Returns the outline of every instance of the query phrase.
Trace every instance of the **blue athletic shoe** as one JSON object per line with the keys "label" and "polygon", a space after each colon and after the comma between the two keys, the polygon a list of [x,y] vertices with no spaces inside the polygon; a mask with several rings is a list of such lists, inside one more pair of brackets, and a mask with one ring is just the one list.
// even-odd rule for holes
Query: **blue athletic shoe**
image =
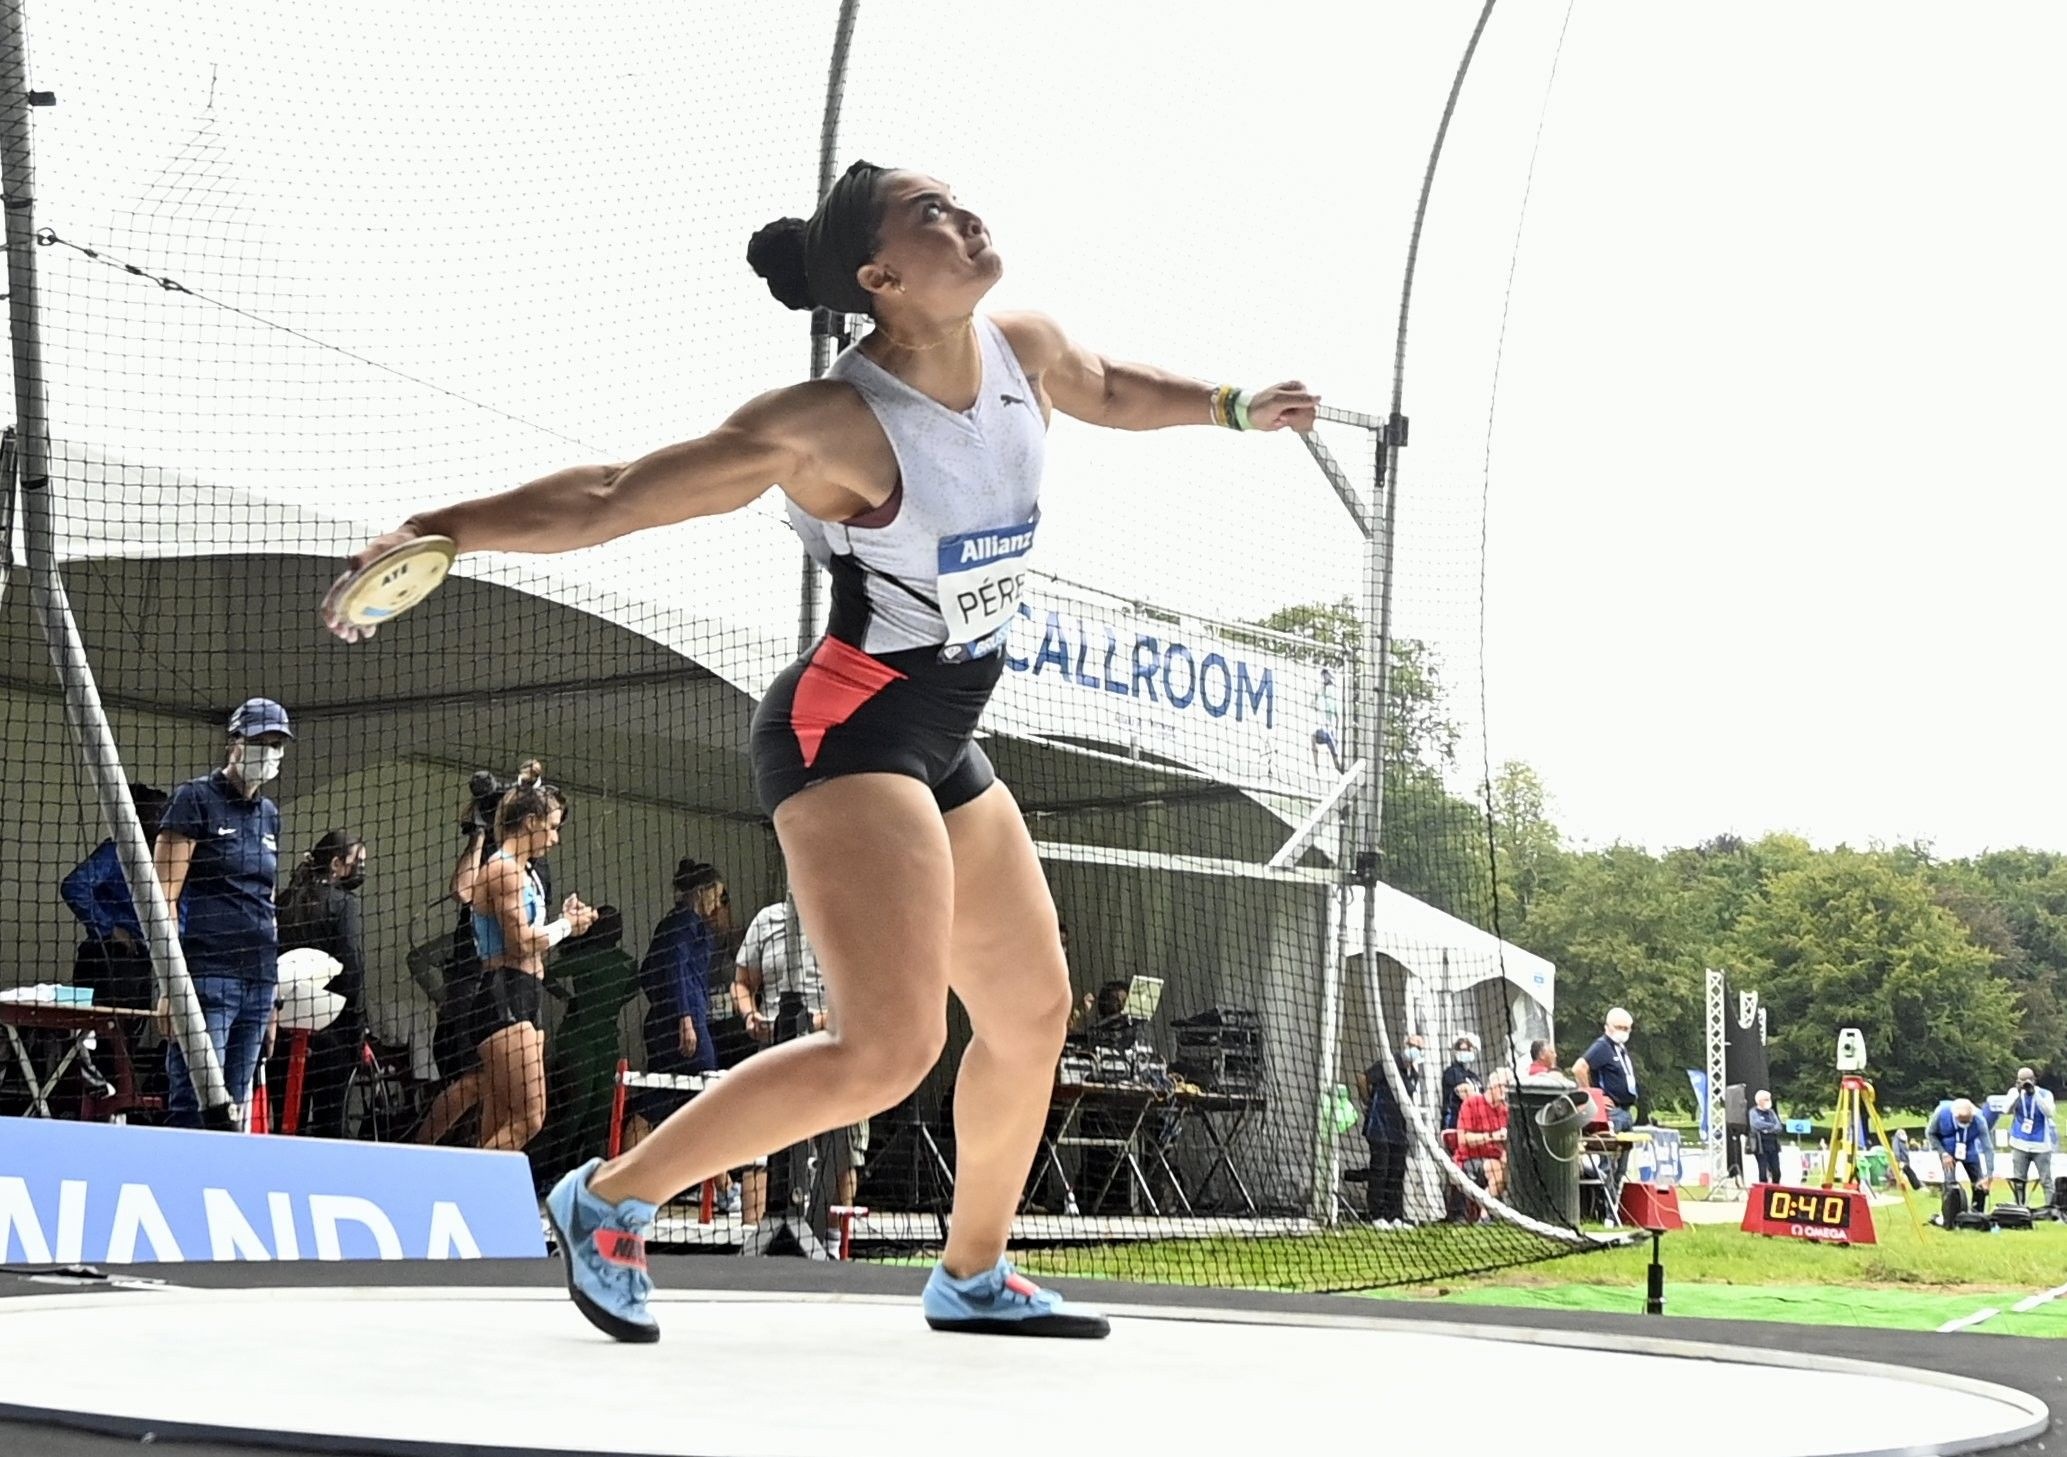
{"label": "blue athletic shoe", "polygon": [[661,1332],[647,1305],[653,1286],[647,1271],[644,1234],[655,1216],[655,1205],[634,1199],[611,1205],[591,1194],[587,1183],[603,1160],[594,1159],[563,1176],[546,1198],[546,1212],[566,1267],[568,1289],[578,1309],[594,1326],[621,1342],[657,1342]]}
{"label": "blue athletic shoe", "polygon": [[922,1304],[928,1324],[935,1330],[970,1333],[1096,1339],[1105,1338],[1111,1329],[1106,1318],[1095,1310],[1065,1302],[1059,1295],[1036,1286],[1002,1258],[993,1269],[967,1279],[954,1279],[941,1264],[935,1266],[924,1290]]}

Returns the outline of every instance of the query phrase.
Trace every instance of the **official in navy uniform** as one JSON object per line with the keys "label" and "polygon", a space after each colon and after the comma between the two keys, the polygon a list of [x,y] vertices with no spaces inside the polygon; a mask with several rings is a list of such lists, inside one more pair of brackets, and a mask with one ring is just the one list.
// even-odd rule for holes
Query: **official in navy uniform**
{"label": "official in navy uniform", "polygon": [[[154,850],[154,863],[168,904],[176,909],[185,961],[232,1104],[244,1108],[274,1011],[277,992],[277,925],[274,899],[280,830],[279,807],[261,791],[279,772],[293,734],[287,711],[272,699],[256,698],[244,702],[230,717],[224,767],[180,785],[167,805]],[[190,1127],[201,1126],[199,1099],[179,1040],[167,1040],[168,1123]]]}

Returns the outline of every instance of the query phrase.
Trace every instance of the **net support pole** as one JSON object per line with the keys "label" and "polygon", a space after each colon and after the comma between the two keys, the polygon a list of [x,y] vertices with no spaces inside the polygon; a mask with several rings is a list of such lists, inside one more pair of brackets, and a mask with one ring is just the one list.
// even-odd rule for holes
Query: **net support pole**
{"label": "net support pole", "polygon": [[41,344],[35,224],[32,107],[55,104],[53,96],[30,91],[21,0],[8,0],[0,5],[0,170],[4,176],[10,340],[17,428],[15,446],[24,565],[35,614],[50,651],[68,722],[148,939],[159,991],[170,1002],[174,1031],[183,1049],[206,1125],[230,1127],[230,1099],[178,941],[177,926],[158,879],[149,846],[128,791],[127,780],[60,573],[49,485],[50,436]]}
{"label": "net support pole", "polygon": [[[1405,359],[1412,290],[1420,242],[1440,156],[1475,51],[1493,11],[1495,0],[1485,0],[1452,82],[1424,172],[1409,239],[1395,339],[1393,383],[1389,413],[1375,431],[1376,455],[1373,497],[1363,519],[1367,524],[1360,610],[1361,658],[1355,719],[1356,755],[1373,766],[1361,786],[1344,869],[1349,882],[1362,888],[1364,973],[1376,978],[1376,888],[1381,878],[1387,756],[1386,746],[1399,454],[1408,441],[1408,421],[1403,411]],[[1380,995],[1375,997],[1382,1054],[1378,1059],[1404,1114],[1409,1105],[1394,1062],[1394,1041]],[[1411,1116],[1420,1155],[1434,1161],[1437,1172],[1455,1180],[1462,1178],[1420,1118]],[[1332,1036],[1323,1049],[1324,1081],[1332,1081],[1337,1052]],[[1410,1027],[1417,1000],[1416,973],[1409,967],[1406,992]],[[1320,1138],[1332,1146],[1333,1136],[1323,1119]],[[1317,1155],[1316,1166],[1333,1161]],[[1332,1202],[1332,1188],[1321,1196]]]}
{"label": "net support pole", "polygon": [[[813,203],[825,196],[835,180],[838,163],[838,137],[847,71],[859,0],[842,0],[835,30],[821,130],[817,193]],[[846,317],[830,309],[811,310],[811,338],[810,379],[823,378],[847,335]],[[818,566],[807,551],[802,560],[799,602],[799,652],[806,651],[817,635],[820,612],[821,576]]]}
{"label": "net support pole", "polygon": [[1705,1110],[1708,1122],[1707,1151],[1711,1173],[1711,1187],[1723,1185],[1729,1178],[1728,1167],[1729,1138],[1727,1124],[1726,1084],[1727,1074],[1727,993],[1725,972],[1710,968],[1705,971],[1706,1066],[1708,1086]]}
{"label": "net support pole", "polygon": [[[781,1189],[773,1176],[778,1160],[796,1159],[800,1145],[769,1157],[768,1205],[760,1229],[750,1234],[742,1253],[763,1254],[792,1250],[818,1260],[831,1258],[829,1208],[837,1178],[836,1158],[843,1165],[849,1151],[845,1129],[819,1142],[816,1179],[804,1188]],[[838,140],[846,77],[859,0],[842,0],[836,22],[822,118],[815,203],[830,190],[838,168]],[[848,336],[847,316],[833,310],[812,309],[809,378],[822,379]],[[798,601],[798,652],[808,652],[820,629],[822,575],[809,551],[802,553]],[[793,893],[785,897],[786,944],[790,955],[801,960],[805,941]]]}

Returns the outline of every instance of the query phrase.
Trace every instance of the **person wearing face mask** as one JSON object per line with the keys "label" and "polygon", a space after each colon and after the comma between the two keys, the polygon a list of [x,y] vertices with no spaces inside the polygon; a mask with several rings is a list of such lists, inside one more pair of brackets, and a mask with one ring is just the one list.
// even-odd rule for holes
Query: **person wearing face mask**
{"label": "person wearing face mask", "polygon": [[1782,1182],[1780,1171],[1780,1151],[1783,1122],[1767,1089],[1755,1092],[1754,1106],[1748,1114],[1749,1133],[1762,1183],[1775,1184]]}
{"label": "person wearing face mask", "polygon": [[1476,1039],[1468,1034],[1459,1034],[1453,1041],[1452,1060],[1444,1069],[1441,1080],[1443,1100],[1443,1127],[1450,1130],[1456,1127],[1458,1114],[1464,1099],[1480,1091],[1480,1076],[1476,1069],[1478,1050]]}
{"label": "person wearing face mask", "polygon": [[361,838],[334,828],[323,835],[299,861],[277,903],[280,951],[314,948],[333,958],[341,968],[326,988],[344,998],[344,1005],[332,1024],[310,1037],[304,1081],[305,1108],[299,1126],[304,1133],[329,1137],[344,1134],[344,1093],[365,1032],[363,951],[359,891],[365,879],[366,848]]}
{"label": "person wearing face mask", "polygon": [[1637,1079],[1627,1046],[1633,1027],[1633,1017],[1625,1008],[1613,1007],[1604,1020],[1603,1035],[1592,1043],[1570,1071],[1582,1087],[1599,1088],[1609,1100],[1608,1124],[1614,1132],[1627,1132],[1633,1125],[1637,1094]]}
{"label": "person wearing face mask", "polygon": [[[277,986],[277,918],[274,902],[280,823],[278,806],[261,792],[280,772],[286,746],[294,737],[287,711],[271,699],[252,698],[230,716],[225,767],[180,785],[167,805],[154,849],[154,864],[168,905],[175,908],[186,966],[233,1106],[244,1107],[273,1015]],[[199,1100],[179,1041],[167,1041],[167,1121],[176,1126],[201,1127]]]}
{"label": "person wearing face mask", "polygon": [[[1411,1139],[1407,1114],[1395,1097],[1381,1059],[1359,1075],[1359,1091],[1367,1102],[1362,1131],[1370,1153],[1367,1188],[1368,1213],[1374,1227],[1385,1229],[1406,1228],[1404,1184]],[[1418,1090],[1427,1039],[1418,1033],[1407,1036],[1397,1059],[1397,1067],[1410,1104]]]}

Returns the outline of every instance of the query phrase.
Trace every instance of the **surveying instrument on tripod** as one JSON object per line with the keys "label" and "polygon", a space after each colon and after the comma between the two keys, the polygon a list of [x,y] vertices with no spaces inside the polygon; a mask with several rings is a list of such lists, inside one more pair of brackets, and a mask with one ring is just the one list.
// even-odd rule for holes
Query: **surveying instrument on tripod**
{"label": "surveying instrument on tripod", "polygon": [[1909,1196],[1911,1185],[1907,1170],[1899,1166],[1896,1146],[1880,1116],[1872,1083],[1863,1075],[1867,1062],[1865,1039],[1858,1028],[1843,1028],[1838,1035],[1836,1065],[1840,1080],[1830,1147],[1820,1186],[1825,1190],[1840,1187],[1865,1190],[1868,1186],[1862,1176],[1864,1131],[1870,1126],[1887,1158],[1891,1181],[1920,1232],[1923,1225]]}
{"label": "surveying instrument on tripod", "polygon": [[1740,1228],[1749,1233],[1839,1244],[1870,1244],[1878,1242],[1869,1192],[1861,1178],[1864,1132],[1870,1123],[1890,1161],[1897,1188],[1920,1236],[1923,1223],[1908,1195],[1909,1183],[1904,1169],[1894,1166],[1895,1144],[1881,1120],[1871,1083],[1864,1075],[1866,1056],[1864,1036],[1857,1028],[1846,1028],[1839,1033],[1836,1062],[1840,1080],[1833,1134],[1820,1183],[1797,1186],[1761,1183],[1752,1187]]}

